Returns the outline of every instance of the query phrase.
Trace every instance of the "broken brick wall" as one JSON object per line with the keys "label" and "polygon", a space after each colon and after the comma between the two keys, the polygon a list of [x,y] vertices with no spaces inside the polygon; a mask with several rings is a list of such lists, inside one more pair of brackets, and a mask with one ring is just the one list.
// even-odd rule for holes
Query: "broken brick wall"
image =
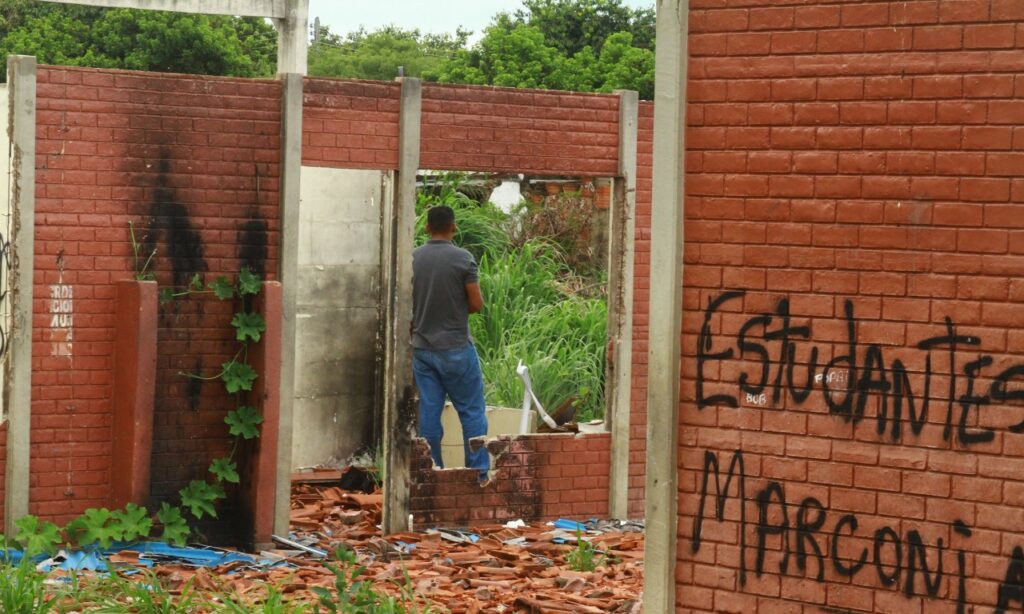
{"label": "broken brick wall", "polygon": [[1019,0],[811,1],[692,0],[690,14],[683,340],[677,612],[809,611],[908,612],[1002,611],[1021,608],[1024,567],[1024,433],[1024,282],[1024,3]]}
{"label": "broken brick wall", "polygon": [[511,520],[544,521],[565,517],[575,519],[606,518],[608,514],[608,495],[610,456],[610,436],[606,434],[542,434],[511,437],[503,436],[487,444],[493,460],[490,481],[482,487],[478,481],[479,471],[472,469],[434,469],[427,444],[421,439],[415,439],[411,470],[410,510],[417,526],[468,526],[476,524],[503,523]]}
{"label": "broken brick wall", "polygon": [[[421,169],[484,172],[520,172],[543,176],[612,177],[618,172],[618,96],[503,88],[424,84],[421,136]],[[393,169],[397,167],[399,87],[398,83],[305,79],[303,138],[303,165],[339,168]],[[633,385],[630,463],[629,514],[633,518],[643,516],[643,478],[645,446],[646,343],[648,307],[651,168],[653,104],[641,102],[640,113],[636,217],[636,240]]]}
{"label": "broken brick wall", "polygon": [[[156,249],[153,267],[161,287],[187,285],[194,274],[234,276],[244,265],[272,279],[277,273],[279,234],[278,195],[281,90],[279,82],[40,66],[38,70],[34,335],[30,512],[60,521],[110,501],[111,416],[115,281],[131,278],[135,271],[128,224],[133,220],[143,262]],[[229,439],[223,416],[235,406],[218,383],[189,380],[179,372],[215,374],[236,348],[229,322],[235,306],[204,298],[182,298],[160,309],[152,482],[153,499],[170,498],[191,479],[206,479],[209,461],[227,450]]]}

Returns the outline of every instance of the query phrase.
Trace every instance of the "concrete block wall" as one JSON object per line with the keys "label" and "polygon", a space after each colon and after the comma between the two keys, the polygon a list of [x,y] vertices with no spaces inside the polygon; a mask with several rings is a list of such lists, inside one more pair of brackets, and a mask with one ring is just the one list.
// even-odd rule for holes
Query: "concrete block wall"
{"label": "concrete block wall", "polygon": [[[278,182],[280,147],[280,87],[277,82],[55,67],[38,68],[35,312],[34,335],[31,512],[62,522],[88,508],[107,506],[110,500],[112,362],[115,282],[132,277],[134,270],[128,222],[134,220],[138,239],[146,238],[143,259],[156,247],[155,269],[161,286],[186,285],[195,272],[211,277],[235,273],[244,265],[274,279],[278,260]],[[232,356],[231,304],[191,297],[164,307],[159,317],[152,496],[169,498],[190,479],[205,478],[208,462],[228,446],[227,430],[222,420],[231,403],[219,385],[190,382],[179,371],[214,373]]]}
{"label": "concrete block wall", "polygon": [[417,526],[465,526],[477,524],[503,523],[511,520],[544,521],[565,518],[582,519],[607,517],[610,446],[610,437],[607,433],[582,435],[568,434],[540,434],[510,437],[502,436],[487,443],[493,459],[491,481],[483,487],[478,482],[478,471],[471,469],[434,469],[425,440],[415,439],[411,470],[412,482],[410,506]]}
{"label": "concrete block wall", "polygon": [[1018,610],[1023,603],[1023,464],[1024,284],[1024,4],[1018,0],[814,1],[691,0],[683,360],[677,589],[677,612],[945,612]]}

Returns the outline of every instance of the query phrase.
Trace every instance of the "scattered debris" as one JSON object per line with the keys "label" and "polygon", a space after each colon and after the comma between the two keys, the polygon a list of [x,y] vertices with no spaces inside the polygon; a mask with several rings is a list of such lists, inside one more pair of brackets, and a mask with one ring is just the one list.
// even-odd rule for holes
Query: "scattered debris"
{"label": "scattered debris", "polygon": [[[382,494],[352,492],[321,484],[299,483],[293,487],[291,511],[292,530],[287,537],[272,537],[283,548],[254,555],[208,547],[177,548],[161,542],[115,543],[111,548],[59,553],[52,558],[36,557],[37,569],[49,573],[49,586],[69,585],[72,577],[84,573],[109,578],[111,572],[146,583],[158,578],[161,589],[178,596],[192,590],[255,605],[275,593],[289,601],[314,602],[322,592],[336,587],[334,574],[324,561],[339,549],[347,550],[361,568],[360,580],[372,583],[373,589],[389,595],[411,595],[453,614],[508,613],[639,613],[643,578],[643,524],[635,522],[560,519],[552,523],[532,525],[522,521],[474,527],[443,527],[382,537],[379,528],[383,499]],[[574,571],[569,563],[583,551],[593,563],[584,571]],[[21,553],[7,552],[12,561]]]}
{"label": "scattered debris", "polygon": [[[491,612],[528,612],[625,613],[639,612],[639,597],[642,591],[643,526],[640,522],[592,520],[583,523],[567,519],[534,526],[521,521],[482,526],[437,528],[421,533],[404,533],[381,538],[379,528],[382,504],[381,495],[357,495],[335,487],[301,484],[293,487],[292,508],[293,529],[297,537],[315,540],[315,547],[328,552],[342,546],[355,551],[367,570],[365,577],[384,588],[407,575],[416,593],[455,614]],[[591,543],[601,561],[593,572],[571,571],[565,557],[576,548],[577,536]]]}

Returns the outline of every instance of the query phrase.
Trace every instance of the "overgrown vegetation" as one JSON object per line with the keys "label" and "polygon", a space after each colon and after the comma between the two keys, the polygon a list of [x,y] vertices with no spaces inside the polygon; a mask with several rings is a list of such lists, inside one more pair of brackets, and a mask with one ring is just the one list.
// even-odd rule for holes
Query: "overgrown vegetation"
{"label": "overgrown vegetation", "polygon": [[[479,203],[459,191],[460,175],[450,175],[433,191],[421,193],[417,205],[417,244],[427,241],[425,228],[426,212],[431,205],[446,205],[455,209],[457,232],[453,242],[471,252],[478,261],[481,288],[485,301],[483,312],[470,318],[471,333],[480,356],[488,405],[520,407],[524,388],[515,370],[520,359],[529,367],[535,393],[548,410],[569,402],[577,406],[577,421],[603,417],[607,303],[604,296],[603,274],[589,265],[590,259],[574,257],[576,237],[568,229],[582,219],[578,198],[572,195],[553,198],[541,205],[523,204],[509,215],[490,203]],[[555,227],[567,229],[564,234],[553,236],[549,231]]]}

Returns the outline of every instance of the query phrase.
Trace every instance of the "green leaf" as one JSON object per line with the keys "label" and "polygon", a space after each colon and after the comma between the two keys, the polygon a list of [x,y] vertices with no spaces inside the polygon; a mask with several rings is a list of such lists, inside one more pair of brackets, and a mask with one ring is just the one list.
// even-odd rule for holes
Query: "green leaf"
{"label": "green leaf", "polygon": [[238,341],[245,342],[248,340],[255,342],[259,342],[262,333],[266,330],[266,326],[264,318],[259,313],[236,313],[230,324],[236,329],[236,337]]}
{"label": "green leaf", "polygon": [[113,512],[113,516],[120,531],[119,540],[134,541],[140,538],[147,538],[151,532],[152,526],[152,521],[145,507],[140,507],[133,503],[128,503],[124,509]]}
{"label": "green leaf", "polygon": [[163,288],[159,293],[159,303],[162,305],[173,301],[175,297],[173,289],[169,288]]}
{"label": "green leaf", "polygon": [[184,488],[179,491],[183,503],[198,520],[205,514],[215,518],[217,514],[214,505],[218,499],[222,498],[226,495],[219,484],[211,484],[205,481],[193,480]]}
{"label": "green leaf", "polygon": [[18,530],[15,540],[21,544],[27,556],[33,556],[44,553],[53,555],[56,551],[56,546],[63,543],[57,525],[50,522],[41,522],[36,516],[28,515],[14,522]]}
{"label": "green leaf", "polygon": [[190,533],[187,523],[181,514],[181,510],[177,507],[171,507],[165,501],[157,514],[157,519],[163,526],[162,539],[167,541],[176,546],[181,546],[185,545]]}
{"label": "green leaf", "polygon": [[204,283],[201,274],[197,273],[192,277],[189,287],[189,290],[199,292],[197,291],[202,291]]}
{"label": "green leaf", "polygon": [[218,458],[213,461],[210,466],[209,471],[216,476],[218,480],[237,484],[241,481],[238,473],[236,464],[231,460],[227,458]]}
{"label": "green leaf", "polygon": [[229,431],[232,436],[241,437],[247,440],[255,438],[259,436],[258,425],[263,422],[263,417],[256,408],[248,406],[242,406],[236,410],[229,412],[225,418],[225,423],[229,425]]}
{"label": "green leaf", "polygon": [[257,377],[257,373],[247,364],[234,361],[222,364],[223,371],[221,377],[224,383],[226,389],[229,394],[234,394],[242,390],[248,391],[252,390],[252,386]]}
{"label": "green leaf", "polygon": [[107,508],[90,508],[85,511],[83,515],[73,521],[74,530],[77,535],[77,543],[83,547],[97,542],[102,548],[109,548],[112,542],[120,538],[122,532],[116,522],[111,522],[115,518]]}
{"label": "green leaf", "polygon": [[240,295],[254,295],[259,293],[262,285],[262,279],[247,269],[243,269],[239,275],[238,290]]}
{"label": "green leaf", "polygon": [[235,291],[234,287],[228,278],[224,276],[218,276],[214,281],[208,285],[208,286],[220,300],[225,300],[233,297]]}

